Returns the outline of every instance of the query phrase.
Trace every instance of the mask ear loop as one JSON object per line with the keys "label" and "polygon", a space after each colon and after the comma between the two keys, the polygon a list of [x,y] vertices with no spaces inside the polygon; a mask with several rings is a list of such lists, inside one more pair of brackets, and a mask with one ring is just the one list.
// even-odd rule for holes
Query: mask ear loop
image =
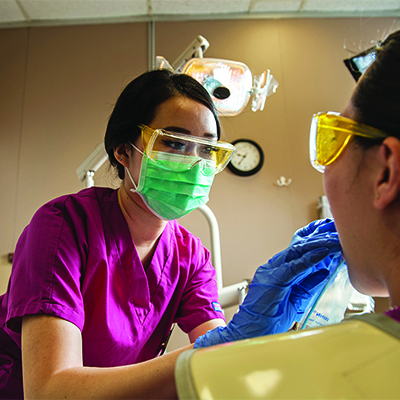
{"label": "mask ear loop", "polygon": [[[127,173],[129,178],[130,178],[132,184],[134,188],[131,188],[130,191],[134,193],[138,192],[137,191],[138,186],[137,185],[134,181],[130,172],[128,168],[126,166],[125,168]],[[144,156],[144,152],[143,152],[134,145],[135,144],[130,143],[131,146],[137,151]]]}

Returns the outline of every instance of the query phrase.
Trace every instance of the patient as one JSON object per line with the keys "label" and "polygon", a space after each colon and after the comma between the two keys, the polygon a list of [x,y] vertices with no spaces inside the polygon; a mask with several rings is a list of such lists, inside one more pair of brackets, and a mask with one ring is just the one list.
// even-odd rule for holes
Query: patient
{"label": "patient", "polygon": [[342,112],[340,118],[332,117],[332,123],[347,130],[346,135],[337,131],[337,145],[328,147],[324,140],[331,133],[323,127],[324,118],[314,117],[318,121],[317,142],[322,144],[316,155],[316,167],[324,171],[324,185],[339,235],[344,257],[347,263],[351,282],[358,291],[373,296],[390,298],[391,309],[385,314],[400,322],[400,133],[400,30],[389,36],[377,50],[376,60],[360,79],[348,104]]}
{"label": "patient", "polygon": [[[324,187],[329,201],[352,284],[359,292],[375,297],[389,297],[391,306],[384,315],[370,314],[353,316],[340,324],[257,339],[227,346],[218,346],[211,351],[184,352],[177,361],[176,378],[179,395],[184,398],[195,391],[199,398],[348,398],[399,398],[398,363],[400,351],[400,111],[400,30],[390,35],[377,49],[376,59],[359,81],[348,104],[341,113],[324,112],[314,115],[310,135],[310,159],[315,168],[324,173]],[[225,330],[234,331],[231,321],[227,327],[215,329],[196,339],[195,347],[204,347],[223,342]],[[322,228],[318,222],[310,225],[306,234],[310,237]],[[277,328],[276,333],[285,331]],[[242,328],[237,320],[237,327]]]}

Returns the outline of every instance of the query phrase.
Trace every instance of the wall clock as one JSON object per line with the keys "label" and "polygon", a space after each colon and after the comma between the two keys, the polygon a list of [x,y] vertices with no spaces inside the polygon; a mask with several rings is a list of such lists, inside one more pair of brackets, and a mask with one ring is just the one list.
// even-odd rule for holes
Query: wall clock
{"label": "wall clock", "polygon": [[228,169],[235,174],[241,176],[250,176],[256,173],[260,170],[263,165],[264,161],[264,154],[262,149],[259,144],[252,140],[248,139],[239,139],[232,142],[236,149],[229,164],[228,165]]}

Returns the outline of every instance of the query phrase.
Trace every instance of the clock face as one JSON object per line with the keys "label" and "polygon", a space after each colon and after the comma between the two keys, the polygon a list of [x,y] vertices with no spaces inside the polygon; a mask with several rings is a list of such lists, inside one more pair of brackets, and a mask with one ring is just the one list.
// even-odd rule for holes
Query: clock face
{"label": "clock face", "polygon": [[263,152],[261,148],[258,144],[251,140],[247,139],[242,139],[231,143],[234,144],[236,149],[228,166],[229,169],[236,174],[242,176],[249,176],[254,174],[260,170],[263,164],[264,158]]}

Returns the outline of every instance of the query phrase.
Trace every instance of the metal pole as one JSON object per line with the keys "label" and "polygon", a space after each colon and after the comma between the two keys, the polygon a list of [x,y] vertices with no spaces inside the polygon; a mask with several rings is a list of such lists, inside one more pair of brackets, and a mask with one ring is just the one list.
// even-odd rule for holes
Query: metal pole
{"label": "metal pole", "polygon": [[219,228],[217,220],[214,214],[211,210],[207,205],[202,205],[198,209],[206,218],[209,224],[210,229],[211,241],[211,260],[216,272],[217,285],[218,289],[223,289],[222,267],[221,258],[220,239]]}
{"label": "metal pole", "polygon": [[148,26],[148,64],[149,70],[151,70],[155,68],[155,22],[153,21],[149,21]]}

